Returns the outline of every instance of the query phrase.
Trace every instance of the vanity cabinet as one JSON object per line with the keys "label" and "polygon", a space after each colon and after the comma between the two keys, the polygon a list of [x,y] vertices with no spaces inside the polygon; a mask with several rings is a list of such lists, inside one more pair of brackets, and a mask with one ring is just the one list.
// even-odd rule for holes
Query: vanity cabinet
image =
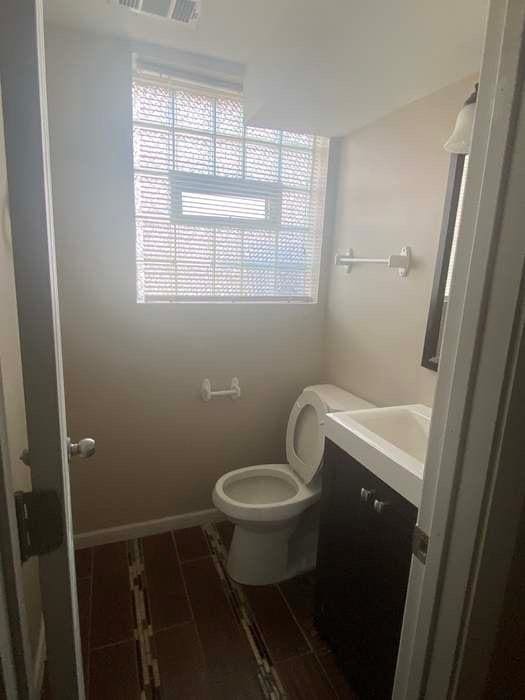
{"label": "vanity cabinet", "polygon": [[327,439],[323,481],[316,589],[316,623],[322,636],[327,640],[349,682],[362,698],[391,698],[411,557],[411,542],[417,514],[415,507],[345,452]]}

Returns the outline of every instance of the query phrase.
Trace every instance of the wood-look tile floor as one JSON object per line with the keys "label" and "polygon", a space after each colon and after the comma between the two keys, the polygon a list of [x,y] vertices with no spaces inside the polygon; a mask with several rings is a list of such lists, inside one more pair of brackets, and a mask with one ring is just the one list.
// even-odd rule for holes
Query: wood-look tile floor
{"label": "wood-look tile floor", "polygon": [[[278,698],[305,700],[326,698],[357,699],[337,667],[333,656],[318,635],[313,622],[313,574],[307,574],[277,585],[255,587],[241,586],[228,580],[213,542],[227,550],[233,529],[225,522],[212,526],[217,538],[199,527],[151,536],[132,543],[123,542],[76,551],[76,562],[81,635],[88,700],[242,700]],[[134,551],[139,553],[137,561],[133,562]]]}

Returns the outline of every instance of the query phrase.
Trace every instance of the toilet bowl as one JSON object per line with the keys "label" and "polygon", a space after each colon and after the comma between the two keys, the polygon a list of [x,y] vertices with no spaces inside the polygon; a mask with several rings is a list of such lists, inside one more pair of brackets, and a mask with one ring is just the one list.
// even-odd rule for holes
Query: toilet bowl
{"label": "toilet bowl", "polygon": [[213,492],[213,503],[235,526],[227,563],[228,574],[236,581],[250,585],[261,585],[279,582],[314,567],[317,553],[317,524],[319,512],[316,506],[321,494],[321,470],[324,452],[324,419],[327,412],[372,408],[371,404],[352,394],[332,385],[316,385],[305,388],[291,409],[286,436],[286,453],[289,464],[268,464],[245,467],[228,472],[218,479]]}

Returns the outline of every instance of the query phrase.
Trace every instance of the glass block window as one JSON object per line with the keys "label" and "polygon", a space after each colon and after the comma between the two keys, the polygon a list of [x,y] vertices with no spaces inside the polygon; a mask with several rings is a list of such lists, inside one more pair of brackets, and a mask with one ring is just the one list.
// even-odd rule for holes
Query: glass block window
{"label": "glass block window", "polygon": [[133,82],[133,131],[138,302],[226,302],[317,301],[328,159],[328,139],[285,131],[250,127],[245,124],[242,99],[238,95],[181,83],[170,77],[136,73]]}

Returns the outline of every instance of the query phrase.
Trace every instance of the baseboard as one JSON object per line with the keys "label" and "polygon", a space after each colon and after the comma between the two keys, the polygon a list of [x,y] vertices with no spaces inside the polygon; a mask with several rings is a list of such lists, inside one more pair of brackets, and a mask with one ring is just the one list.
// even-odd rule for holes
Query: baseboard
{"label": "baseboard", "polygon": [[81,533],[74,536],[75,549],[79,549],[104,544],[138,538],[173,530],[201,525],[211,522],[216,522],[224,519],[224,515],[217,509],[213,508],[168,517],[160,519],[140,522],[110,528]]}
{"label": "baseboard", "polygon": [[46,656],[45,625],[43,616],[41,616],[38,642],[34,657],[33,666],[33,682],[34,700],[40,700],[42,689],[44,675]]}

